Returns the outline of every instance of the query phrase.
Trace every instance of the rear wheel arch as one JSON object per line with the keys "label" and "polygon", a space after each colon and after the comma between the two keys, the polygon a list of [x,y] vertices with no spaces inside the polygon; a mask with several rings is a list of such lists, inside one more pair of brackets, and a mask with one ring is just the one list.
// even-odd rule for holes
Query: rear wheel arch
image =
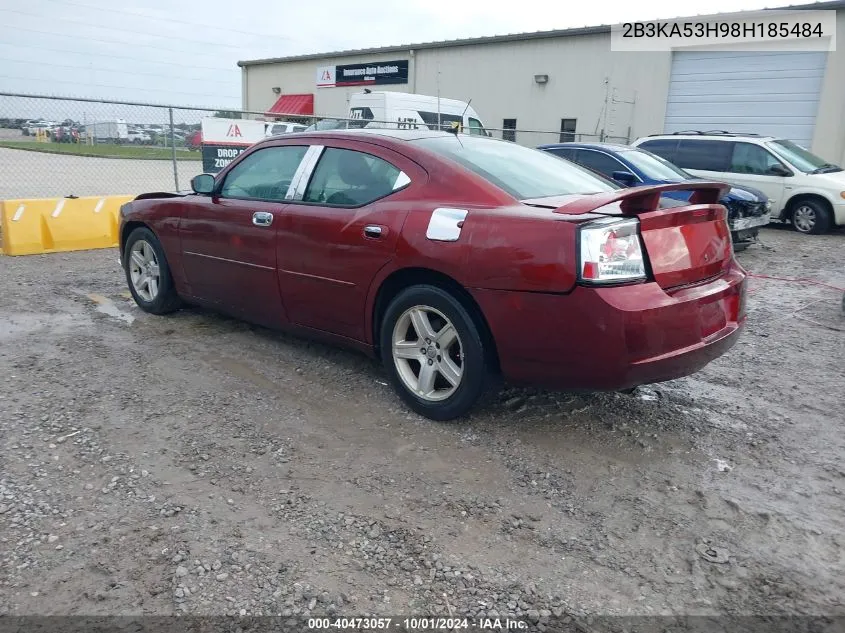
{"label": "rear wheel arch", "polygon": [[416,285],[428,285],[437,287],[448,292],[457,299],[472,318],[484,340],[484,346],[489,356],[487,361],[491,370],[499,372],[499,361],[495,341],[488,323],[479,305],[468,291],[458,281],[446,274],[432,269],[417,267],[400,269],[393,272],[383,280],[376,294],[372,310],[372,332],[375,355],[380,356],[379,341],[383,318],[392,300],[404,289]]}

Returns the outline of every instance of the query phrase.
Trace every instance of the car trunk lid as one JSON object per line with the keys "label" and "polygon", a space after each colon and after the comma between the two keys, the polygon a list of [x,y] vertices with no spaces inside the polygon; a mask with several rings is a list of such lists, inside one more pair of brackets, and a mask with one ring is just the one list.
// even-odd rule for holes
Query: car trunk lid
{"label": "car trunk lid", "polygon": [[[720,275],[728,269],[733,256],[730,233],[726,220],[726,208],[717,202],[730,187],[724,183],[701,181],[629,188],[612,192],[574,197],[568,196],[561,200],[551,199],[524,200],[525,204],[554,207],[554,213],[578,216],[593,214],[639,218],[640,232],[654,280],[666,290],[691,285]],[[689,199],[685,201],[668,199],[662,194],[672,191],[690,191]]]}

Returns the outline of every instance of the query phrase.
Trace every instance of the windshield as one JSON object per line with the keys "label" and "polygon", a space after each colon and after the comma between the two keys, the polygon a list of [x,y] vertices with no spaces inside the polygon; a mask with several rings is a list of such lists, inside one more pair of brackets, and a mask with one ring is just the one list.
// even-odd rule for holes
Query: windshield
{"label": "windshield", "polygon": [[789,140],[777,140],[767,144],[769,148],[782,158],[801,171],[808,173],[815,172],[819,173],[823,171],[827,172],[838,171],[843,171],[839,166],[831,164]]}
{"label": "windshield", "polygon": [[691,175],[661,157],[644,150],[632,150],[623,152],[622,157],[624,158],[645,174],[646,177],[652,180],[671,181],[683,181],[691,179]]}
{"label": "windshield", "polygon": [[481,137],[463,136],[459,139],[452,136],[419,139],[415,142],[436,153],[453,160],[479,175],[519,200],[573,194],[586,194],[618,190],[620,186],[586,169],[542,151],[528,148],[508,142],[493,140]]}

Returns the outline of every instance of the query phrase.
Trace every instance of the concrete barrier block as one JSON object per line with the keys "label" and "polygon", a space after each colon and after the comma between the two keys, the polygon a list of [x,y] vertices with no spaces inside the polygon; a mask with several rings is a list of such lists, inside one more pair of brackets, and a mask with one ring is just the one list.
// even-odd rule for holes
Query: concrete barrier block
{"label": "concrete barrier block", "polygon": [[0,201],[0,228],[2,232],[2,252],[7,255],[25,255],[116,247],[119,241],[118,231],[120,206],[133,199],[134,195],[104,196],[72,198],[23,199]]}

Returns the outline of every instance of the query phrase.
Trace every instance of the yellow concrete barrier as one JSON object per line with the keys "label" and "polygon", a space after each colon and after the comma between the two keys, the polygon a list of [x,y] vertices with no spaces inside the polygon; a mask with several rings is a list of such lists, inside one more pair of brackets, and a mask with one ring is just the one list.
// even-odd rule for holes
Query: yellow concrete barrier
{"label": "yellow concrete barrier", "polygon": [[120,206],[133,199],[133,195],[91,197],[5,200],[0,202],[0,228],[2,232],[2,252],[7,255],[24,255],[115,247],[119,241],[118,227]]}

